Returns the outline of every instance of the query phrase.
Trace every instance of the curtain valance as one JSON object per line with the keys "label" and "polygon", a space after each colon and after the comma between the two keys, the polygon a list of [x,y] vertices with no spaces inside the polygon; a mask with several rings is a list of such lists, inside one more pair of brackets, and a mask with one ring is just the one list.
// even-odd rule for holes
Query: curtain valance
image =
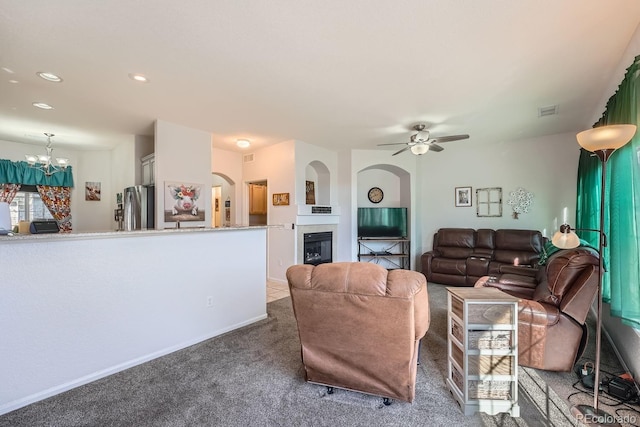
{"label": "curtain valance", "polygon": [[68,167],[64,170],[47,177],[42,170],[31,167],[27,162],[21,161],[14,162],[4,159],[0,159],[0,183],[9,183],[27,185],[43,185],[65,187],[74,187],[72,171],[72,167]]}

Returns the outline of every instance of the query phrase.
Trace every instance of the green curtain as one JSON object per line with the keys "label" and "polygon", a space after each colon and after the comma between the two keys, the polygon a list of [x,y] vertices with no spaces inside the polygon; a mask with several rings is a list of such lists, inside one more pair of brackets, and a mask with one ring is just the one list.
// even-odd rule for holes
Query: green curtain
{"label": "green curtain", "polygon": [[40,170],[32,167],[26,162],[22,161],[14,162],[4,159],[0,159],[0,183],[12,183],[26,185],[44,185],[64,187],[74,187],[73,178],[71,165],[63,171],[59,171],[48,177]]}
{"label": "green curtain", "polygon": [[[607,269],[603,278],[603,300],[611,304],[611,315],[620,318],[626,324],[640,329],[640,133],[636,132],[632,140],[612,155],[607,164],[607,176],[605,192],[605,217],[603,229],[608,238],[608,245],[602,255]],[[578,176],[577,219],[576,228],[598,228],[599,223],[600,174],[601,166],[599,160],[583,150],[580,157]],[[625,77],[617,91],[608,101],[605,113],[595,126],[618,124],[632,124],[639,125],[638,106],[640,99],[640,55],[627,70]],[[581,237],[597,245],[597,233],[580,233]]]}

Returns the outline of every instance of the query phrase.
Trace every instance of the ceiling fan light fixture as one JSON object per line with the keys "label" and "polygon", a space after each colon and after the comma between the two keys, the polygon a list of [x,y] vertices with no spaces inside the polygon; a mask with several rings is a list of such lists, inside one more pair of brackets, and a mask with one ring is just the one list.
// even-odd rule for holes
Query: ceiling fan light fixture
{"label": "ceiling fan light fixture", "polygon": [[418,143],[423,142],[428,142],[430,137],[430,135],[429,131],[423,130],[425,131],[418,131],[412,138],[413,141]]}
{"label": "ceiling fan light fixture", "polygon": [[426,144],[420,143],[422,144],[417,144],[413,146],[410,148],[411,152],[415,155],[422,155],[429,151],[429,146]]}

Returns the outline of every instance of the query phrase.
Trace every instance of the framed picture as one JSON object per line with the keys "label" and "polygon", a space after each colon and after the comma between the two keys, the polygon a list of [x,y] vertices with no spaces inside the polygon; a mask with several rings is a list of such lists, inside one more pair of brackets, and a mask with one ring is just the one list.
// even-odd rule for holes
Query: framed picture
{"label": "framed picture", "polygon": [[101,201],[101,182],[85,182],[85,201]]}
{"label": "framed picture", "polygon": [[165,182],[164,191],[164,222],[171,222],[196,221],[205,221],[205,209],[200,206],[200,199],[202,184],[194,184],[179,182]]}
{"label": "framed picture", "polygon": [[455,207],[468,207],[472,206],[472,187],[455,187]]}
{"label": "framed picture", "polygon": [[272,197],[272,201],[274,206],[278,206],[289,205],[289,193],[274,193]]}
{"label": "framed picture", "polygon": [[306,181],[306,204],[309,204],[314,205],[315,203],[315,186],[314,181]]}

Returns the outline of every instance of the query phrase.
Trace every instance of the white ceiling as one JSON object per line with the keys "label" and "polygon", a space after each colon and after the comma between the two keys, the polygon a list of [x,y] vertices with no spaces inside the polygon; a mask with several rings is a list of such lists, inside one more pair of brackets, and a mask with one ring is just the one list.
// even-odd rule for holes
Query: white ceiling
{"label": "white ceiling", "polygon": [[[0,0],[0,67],[13,71],[0,70],[0,139],[28,143],[44,143],[43,132],[55,132],[54,144],[88,149],[110,147],[136,135],[151,135],[155,118],[210,132],[215,146],[234,150],[237,137],[251,139],[253,149],[291,139],[332,148],[378,148],[376,144],[407,141],[413,124],[427,121],[433,136],[468,133],[472,138],[448,144],[469,144],[490,141],[506,141],[585,129],[599,109],[612,75],[640,21],[640,1],[634,0],[203,0],[96,0]],[[50,83],[35,76],[38,71],[54,72],[65,80],[61,83]],[[559,105],[559,115],[538,119],[538,107]],[[144,73],[151,81],[143,85],[128,78],[129,73]],[[51,104],[55,110],[45,111],[31,106],[36,100]]]}

